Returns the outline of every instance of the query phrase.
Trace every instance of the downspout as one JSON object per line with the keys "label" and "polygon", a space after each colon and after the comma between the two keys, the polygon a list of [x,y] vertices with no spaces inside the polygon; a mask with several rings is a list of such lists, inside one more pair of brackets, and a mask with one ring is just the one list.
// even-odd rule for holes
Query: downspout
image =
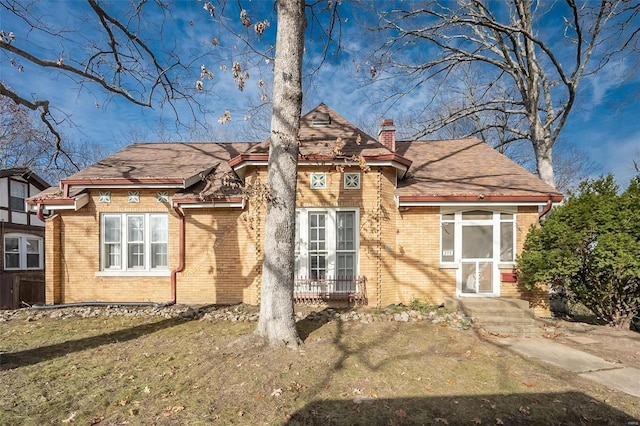
{"label": "downspout", "polygon": [[549,198],[545,206],[541,212],[539,214],[539,220],[540,220],[550,211],[553,206],[553,204],[551,196],[549,196]]}
{"label": "downspout", "polygon": [[37,209],[36,216],[40,221],[44,222],[45,220],[43,211],[44,209],[44,205],[41,203],[37,203]]}
{"label": "downspout", "polygon": [[178,266],[171,271],[171,300],[168,304],[176,304],[177,300],[177,273],[182,272],[185,267],[185,216],[183,211],[176,204],[173,208],[176,213],[180,218],[179,229],[179,262]]}

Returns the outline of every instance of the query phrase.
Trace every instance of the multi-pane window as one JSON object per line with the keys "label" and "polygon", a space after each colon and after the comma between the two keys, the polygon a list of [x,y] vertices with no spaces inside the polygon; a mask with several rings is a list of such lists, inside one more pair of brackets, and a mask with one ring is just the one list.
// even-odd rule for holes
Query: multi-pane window
{"label": "multi-pane window", "polygon": [[25,212],[25,200],[27,197],[27,185],[26,183],[14,181],[12,180],[10,184],[10,206],[11,210]]}
{"label": "multi-pane window", "polygon": [[297,278],[324,279],[351,279],[357,276],[358,222],[357,210],[335,209],[323,209],[301,208],[296,213],[295,273]]}
{"label": "multi-pane window", "polygon": [[137,214],[104,214],[102,218],[102,270],[141,271],[168,269],[168,216],[164,214]]}
{"label": "multi-pane window", "polygon": [[441,214],[441,262],[456,262],[461,259],[482,259],[495,258],[501,262],[513,262],[515,258],[515,214],[511,213],[475,210],[462,212],[446,213]]}
{"label": "multi-pane window", "polygon": [[344,187],[348,189],[355,189],[360,188],[360,173],[345,173],[344,176]]}
{"label": "multi-pane window", "polygon": [[34,270],[43,268],[43,249],[42,238],[26,234],[7,234],[4,239],[4,252],[5,256],[4,263],[5,270]]}
{"label": "multi-pane window", "polygon": [[311,189],[323,189],[327,188],[327,180],[326,173],[311,173],[310,180],[310,185]]}
{"label": "multi-pane window", "polygon": [[356,233],[355,222],[355,212],[344,211],[346,212],[337,212],[336,216],[337,222],[337,230],[336,234],[337,238],[336,245],[336,277],[350,279],[355,277],[356,242],[355,237]]}

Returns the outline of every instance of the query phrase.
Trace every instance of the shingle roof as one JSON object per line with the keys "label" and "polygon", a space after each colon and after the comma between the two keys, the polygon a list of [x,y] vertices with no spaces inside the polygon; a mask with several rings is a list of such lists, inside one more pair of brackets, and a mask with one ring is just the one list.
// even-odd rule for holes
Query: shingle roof
{"label": "shingle roof", "polygon": [[229,159],[249,149],[253,144],[247,143],[137,143],[129,146],[85,169],[63,180],[63,182],[84,181],[95,181],[117,179],[127,179],[135,181],[152,179],[185,180],[198,175],[219,164],[224,168]]}
{"label": "shingle roof", "polygon": [[[474,138],[432,141],[397,142],[395,153],[355,126],[324,104],[320,104],[301,118],[301,160],[349,158],[355,155],[371,160],[376,159],[392,160],[402,173],[411,164],[407,174],[398,181],[396,193],[401,200],[432,201],[449,197],[452,201],[485,199],[505,197],[522,200],[529,196],[538,201],[554,196],[557,202],[560,193],[480,140]],[[160,185],[167,184],[183,188],[174,198],[188,202],[204,200],[239,197],[242,192],[241,184],[232,168],[248,159],[267,161],[269,138],[259,143],[140,143],[131,145],[62,181],[72,188],[73,195],[91,185],[154,183]],[[65,195],[56,189],[42,193],[44,198],[61,198]],[[316,114],[331,121],[328,125],[318,125],[313,119]],[[342,139],[343,146],[336,146],[337,139]]]}
{"label": "shingle roof", "polygon": [[[336,141],[340,138],[344,144],[339,151],[341,156],[350,157],[355,155],[370,157],[392,154],[392,152],[374,138],[357,127],[323,103],[322,103],[300,118],[301,119],[299,135],[300,139],[300,154],[303,159],[317,157],[336,157]],[[268,154],[269,139],[266,139],[248,152],[248,154]],[[318,113],[329,114],[331,124],[325,125],[314,125],[313,118]]]}
{"label": "shingle roof", "polygon": [[559,195],[558,191],[492,148],[487,144],[475,138],[429,141],[396,142],[397,153],[412,160],[412,165],[407,176],[398,183],[397,194],[401,197],[428,197],[432,196],[445,197],[475,196],[481,198],[485,196],[513,196],[517,197]]}

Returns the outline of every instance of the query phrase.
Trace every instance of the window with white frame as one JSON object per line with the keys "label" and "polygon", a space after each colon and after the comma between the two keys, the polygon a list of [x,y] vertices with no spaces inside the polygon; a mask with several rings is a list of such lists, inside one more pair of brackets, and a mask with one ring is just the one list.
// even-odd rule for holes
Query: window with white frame
{"label": "window with white frame", "polygon": [[[511,212],[497,212],[477,210],[445,213],[441,213],[441,262],[446,263],[458,262],[462,258],[493,258],[497,261],[506,263],[515,262],[515,214]],[[499,257],[495,254],[499,253]]]}
{"label": "window with white frame", "polygon": [[25,201],[27,197],[27,184],[22,182],[11,180],[10,183],[10,206],[11,210],[17,211],[24,212],[26,208],[25,205]]}
{"label": "window with white frame", "polygon": [[327,180],[326,173],[311,173],[310,178],[310,185],[311,189],[326,189],[327,187]]}
{"label": "window with white frame", "polygon": [[322,279],[352,279],[357,276],[358,230],[358,209],[343,209],[301,208],[296,211],[295,273],[297,278]]}
{"label": "window with white frame", "polygon": [[43,239],[37,236],[26,234],[7,234],[4,238],[4,270],[36,270],[43,269]]}
{"label": "window with white frame", "polygon": [[130,213],[128,214],[103,214],[101,228],[102,242],[101,267],[102,271],[156,271],[168,269],[168,214],[142,213]]}
{"label": "window with white frame", "polygon": [[360,173],[345,173],[344,176],[344,188],[349,189],[359,189],[360,187]]}

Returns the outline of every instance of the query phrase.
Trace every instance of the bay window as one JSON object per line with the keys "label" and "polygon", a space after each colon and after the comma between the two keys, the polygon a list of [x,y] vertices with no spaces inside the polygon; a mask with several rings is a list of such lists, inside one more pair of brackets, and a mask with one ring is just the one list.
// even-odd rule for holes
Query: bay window
{"label": "bay window", "polygon": [[312,280],[334,279],[347,280],[354,279],[358,274],[357,266],[358,234],[358,210],[334,208],[330,209],[314,208],[301,208],[296,211],[295,274],[297,278],[308,278]]}
{"label": "bay window", "polygon": [[168,270],[168,214],[132,213],[130,214],[103,214],[101,226],[101,270],[113,272],[123,271],[128,272],[138,272],[142,273]]}

